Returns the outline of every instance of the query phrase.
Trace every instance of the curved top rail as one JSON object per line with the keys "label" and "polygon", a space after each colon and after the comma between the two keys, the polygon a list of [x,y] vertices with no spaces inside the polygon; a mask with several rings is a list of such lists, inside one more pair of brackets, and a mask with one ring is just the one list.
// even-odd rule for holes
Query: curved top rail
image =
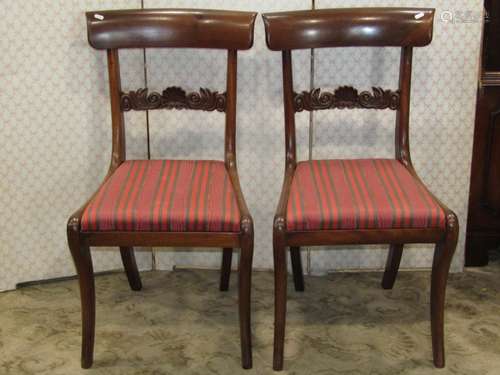
{"label": "curved top rail", "polygon": [[263,14],[266,32],[267,45],[272,50],[287,50],[332,47],[365,46],[425,46],[431,42],[433,31],[434,9],[422,8],[340,8],[336,9],[330,9],[295,11],[271,13]]}
{"label": "curved top rail", "polygon": [[156,9],[136,10],[127,10],[93,11],[86,13],[87,20],[88,38],[90,45],[97,49],[144,48],[205,48],[239,50],[250,49],[253,43],[253,32],[256,13],[235,11],[192,9]]}

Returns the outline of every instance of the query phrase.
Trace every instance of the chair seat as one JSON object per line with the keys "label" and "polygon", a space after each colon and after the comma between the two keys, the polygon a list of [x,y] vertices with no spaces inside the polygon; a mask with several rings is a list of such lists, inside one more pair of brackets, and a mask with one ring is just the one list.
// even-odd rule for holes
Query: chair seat
{"label": "chair seat", "polygon": [[298,163],[292,182],[287,208],[287,229],[291,231],[302,231],[344,229],[445,228],[445,214],[441,207],[421,183],[397,160],[385,159],[360,159],[358,160],[316,160]]}
{"label": "chair seat", "polygon": [[132,160],[123,162],[108,179],[87,206],[83,214],[81,224],[82,231],[152,231],[175,232],[240,232],[240,215],[233,187],[223,161],[182,160]]}

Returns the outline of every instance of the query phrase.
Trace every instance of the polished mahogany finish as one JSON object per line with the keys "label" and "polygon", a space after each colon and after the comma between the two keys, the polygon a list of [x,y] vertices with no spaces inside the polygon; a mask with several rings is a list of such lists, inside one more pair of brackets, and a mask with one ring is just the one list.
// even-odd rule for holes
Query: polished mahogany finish
{"label": "polished mahogany finish", "polygon": [[266,29],[266,38],[269,49],[277,51],[282,50],[317,48],[330,47],[375,46],[425,46],[431,42],[433,29],[434,9],[412,8],[341,8],[339,9],[304,10],[264,14],[263,17]]}
{"label": "polished mahogany finish", "polygon": [[[124,111],[161,108],[168,109],[198,109],[225,112],[225,153],[224,167],[233,190],[239,214],[239,231],[230,232],[106,231],[82,231],[82,215],[99,190],[78,210],[70,218],[67,225],[68,244],[78,273],[82,308],[82,368],[88,368],[92,365],[95,329],[95,286],[90,246],[119,246],[123,264],[132,290],[140,290],[142,286],[134,255],[133,246],[200,247],[212,247],[223,248],[223,258],[220,285],[220,290],[228,290],[233,248],[240,248],[238,284],[242,367],[252,368],[250,313],[250,299],[253,250],[253,220],[246,205],[240,186],[236,163],[236,140],[237,50],[250,48],[252,44],[255,13],[226,11],[167,9],[163,10],[147,10],[99,11],[87,13],[89,41],[95,48],[107,50],[112,120],[112,149],[110,166],[101,188],[126,160],[125,146]],[[226,89],[223,94],[203,88],[199,93],[186,94],[184,90],[176,87],[166,89],[162,94],[152,93],[142,90],[124,94],[121,88],[118,48],[145,48],[150,47],[189,47],[226,49],[228,55]]]}
{"label": "polished mahogany finish", "polygon": [[[413,47],[428,45],[432,38],[434,9],[380,8],[356,8],[274,13],[263,15],[269,49],[282,51],[283,84],[285,124],[285,172],[282,190],[274,220],[273,240],[275,273],[275,323],[273,368],[280,371],[283,367],[287,290],[287,248],[290,248],[296,291],[304,291],[304,285],[300,260],[300,246],[336,245],[345,244],[391,244],[382,284],[383,288],[391,289],[397,276],[404,243],[436,243],[431,282],[431,318],[433,354],[435,367],[444,367],[444,308],[446,281],[458,236],[458,220],[456,215],[432,195],[422,183],[412,165],[410,154],[409,129],[411,78]],[[287,206],[297,165],[295,123],[295,112],[304,110],[331,109],[329,108],[372,108],[397,110],[395,139],[396,151],[395,157],[410,174],[416,184],[421,185],[443,212],[445,219],[444,227],[377,229],[354,229],[290,230],[287,225]],[[293,85],[292,50],[296,49],[346,46],[401,46],[400,78],[398,91],[388,91],[381,89],[362,103],[370,103],[374,105],[361,105],[357,89],[343,88],[341,94],[329,93],[325,95],[317,91],[296,94]]]}
{"label": "polished mahogany finish", "polygon": [[146,48],[207,48],[233,50],[245,50],[251,48],[253,41],[253,31],[256,14],[251,12],[195,9],[132,9],[126,10],[95,11],[86,13],[88,33],[88,38],[90,45],[97,49]]}
{"label": "polished mahogany finish", "polygon": [[483,266],[488,264],[489,259],[488,255],[489,251],[500,246],[500,103],[500,52],[498,47],[500,38],[500,1],[485,0],[486,11],[484,29],[482,69],[478,84],[478,94],[477,98],[470,187],[468,215],[465,257],[465,266]]}

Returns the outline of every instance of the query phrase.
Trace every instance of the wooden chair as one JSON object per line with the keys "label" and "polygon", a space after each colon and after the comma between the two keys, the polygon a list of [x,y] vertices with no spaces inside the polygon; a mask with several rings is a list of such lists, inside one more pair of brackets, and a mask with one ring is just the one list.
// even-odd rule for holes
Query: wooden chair
{"label": "wooden chair", "polygon": [[[253,30],[256,13],[232,11],[165,9],[161,10],[128,10],[87,12],[88,40],[94,48],[107,50],[112,118],[112,151],[110,168],[103,182],[92,198],[70,217],[67,228],[68,241],[79,279],[82,309],[82,368],[89,368],[93,361],[95,321],[95,302],[94,279],[90,246],[118,246],[130,285],[133,290],[141,290],[141,282],[135,260],[133,246],[217,247],[224,248],[220,284],[220,291],[228,290],[233,248],[240,248],[239,275],[239,309],[242,361],[243,368],[252,368],[250,314],[250,295],[253,248],[253,222],[241,191],[236,164],[236,117],[237,51],[251,48],[253,41]],[[225,112],[225,161],[177,160],[126,160],[125,150],[124,111],[135,110],[184,109]],[[228,50],[227,87],[224,93],[204,89],[187,94],[182,88],[170,87],[160,93],[148,93],[147,88],[125,93],[121,90],[118,50],[124,48],[208,48]]]}
{"label": "wooden chair", "polygon": [[[304,286],[299,246],[355,244],[391,244],[382,284],[385,289],[392,289],[397,274],[403,249],[404,243],[436,243],[432,271],[431,302],[432,341],[435,367],[444,367],[443,315],[447,277],[457,241],[458,223],[456,215],[432,195],[423,184],[412,166],[409,143],[410,91],[413,47],[427,46],[432,40],[434,9],[379,8],[354,8],[272,13],[263,15],[268,46],[271,50],[282,51],[285,124],[286,167],[282,191],[274,221],[275,309],[274,370],[283,369],[283,359],[287,289],[286,247],[290,247],[295,289],[303,292]],[[396,159],[320,160],[296,162],[295,112],[328,109],[333,108],[396,109]],[[293,90],[291,50],[301,49],[348,46],[401,47],[400,81],[398,92],[374,87],[373,92],[360,92],[351,87],[341,87],[333,92],[322,92],[318,89],[297,93]]]}

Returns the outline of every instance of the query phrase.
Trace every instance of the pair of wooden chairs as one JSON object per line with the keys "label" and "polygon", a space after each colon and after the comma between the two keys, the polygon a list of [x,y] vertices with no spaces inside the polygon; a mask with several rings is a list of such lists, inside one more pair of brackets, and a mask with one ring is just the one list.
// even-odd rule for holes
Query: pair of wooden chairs
{"label": "pair of wooden chairs", "polygon": [[[107,50],[112,117],[112,153],[109,171],[102,184],[89,201],[70,217],[67,229],[69,246],[78,272],[82,306],[82,368],[92,366],[95,328],[95,294],[90,246],[118,246],[131,289],[141,290],[141,282],[132,246],[195,246],[223,248],[220,290],[228,290],[233,248],[240,248],[239,273],[239,310],[242,362],[243,368],[252,368],[250,312],[251,275],[253,251],[253,222],[241,191],[236,164],[236,111],[237,51],[252,48],[255,13],[229,11],[172,9],[168,10],[135,10],[87,12],[89,42],[94,48]],[[283,366],[287,288],[287,248],[290,249],[295,289],[303,292],[304,285],[300,254],[300,246],[348,244],[391,244],[382,286],[391,289],[396,278],[404,243],[436,243],[432,275],[431,298],[432,340],[435,366],[444,367],[443,316],[446,280],[457,240],[458,226],[456,215],[436,199],[419,179],[411,163],[409,141],[410,86],[413,48],[431,43],[434,11],[429,9],[385,8],[353,8],[264,14],[267,43],[271,50],[282,51],[285,122],[285,178],[274,222],[275,315],[274,370],[281,370]],[[294,116],[296,112],[331,108],[391,109],[396,111],[396,159],[327,160],[297,161]],[[224,161],[178,160],[126,160],[123,112],[131,110],[151,110],[161,108],[226,112]],[[380,89],[360,93],[352,87],[341,87],[334,92],[308,91],[297,93],[293,90],[292,50],[344,46],[396,46],[402,49],[399,90],[393,91]],[[121,88],[118,50],[125,48],[215,48],[228,50],[226,93],[205,89],[187,94],[182,88],[170,87],[160,93],[148,93],[147,88],[123,93]]]}

